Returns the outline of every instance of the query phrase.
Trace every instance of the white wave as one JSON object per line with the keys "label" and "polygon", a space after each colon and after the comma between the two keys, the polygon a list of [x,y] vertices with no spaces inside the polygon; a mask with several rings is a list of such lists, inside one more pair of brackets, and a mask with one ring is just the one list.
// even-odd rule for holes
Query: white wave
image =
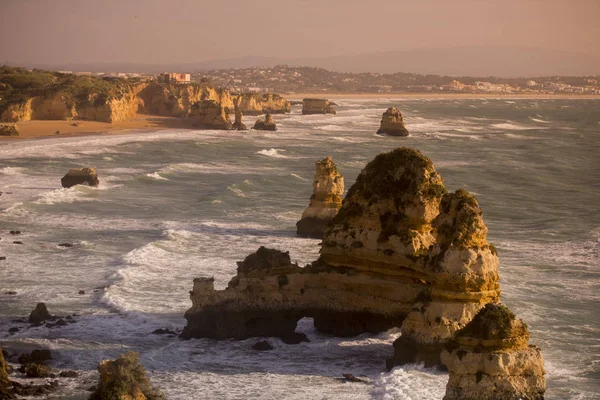
{"label": "white wave", "polygon": [[415,365],[407,365],[403,367],[398,367],[388,373],[383,374],[374,382],[374,386],[371,394],[373,399],[384,400],[441,399],[444,395],[448,378],[447,374],[428,369]]}
{"label": "white wave", "polygon": [[552,123],[551,121],[547,121],[539,118],[528,117],[530,118],[530,120],[540,123],[543,123],[548,124]]}
{"label": "white wave", "polygon": [[281,153],[281,152],[285,152],[287,150],[279,149],[272,148],[270,149],[264,149],[257,152],[256,154],[258,154],[273,158],[278,158],[285,159],[283,158],[288,158],[290,157],[282,154]]}
{"label": "white wave", "polygon": [[545,129],[547,128],[536,126],[530,126],[519,124],[513,123],[509,121],[503,123],[493,124],[491,125],[493,128],[505,130],[524,130],[541,129]]}
{"label": "white wave", "polygon": [[291,176],[292,176],[303,181],[309,181],[309,179],[304,178],[296,174],[292,173]]}
{"label": "white wave", "polygon": [[9,175],[22,175],[26,170],[26,168],[18,167],[2,167],[4,168],[0,168],[0,174]]}
{"label": "white wave", "polygon": [[168,178],[166,178],[160,175],[159,172],[152,172],[154,173],[150,173],[146,174],[146,176],[154,179],[161,180],[168,180]]}
{"label": "white wave", "polygon": [[94,200],[84,196],[85,193],[77,186],[70,188],[62,188],[47,192],[42,194],[38,199],[33,202],[35,204],[46,204],[48,205],[60,203],[69,203],[89,201]]}
{"label": "white wave", "polygon": [[267,173],[272,173],[276,169],[271,167],[258,167],[228,164],[226,163],[178,163],[174,164],[170,164],[156,172],[163,175],[175,172],[188,172],[208,174],[244,174]]}
{"label": "white wave", "polygon": [[233,186],[236,186],[234,185],[227,187],[227,189],[234,193],[236,196],[241,197],[246,197],[246,193],[245,195],[242,190]]}

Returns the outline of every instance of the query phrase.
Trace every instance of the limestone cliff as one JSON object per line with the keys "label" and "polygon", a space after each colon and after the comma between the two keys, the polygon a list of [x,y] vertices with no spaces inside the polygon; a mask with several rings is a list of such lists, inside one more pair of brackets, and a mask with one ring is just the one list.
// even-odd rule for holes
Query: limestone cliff
{"label": "limestone cliff", "polygon": [[529,333],[526,324],[519,320],[505,305],[489,303],[462,329],[456,333],[454,340],[447,345],[441,355],[441,360],[448,369],[450,374],[444,400],[510,400],[517,399],[542,400],[546,387],[544,365],[541,350],[534,346],[528,345]]}
{"label": "limestone cliff", "polygon": [[409,133],[404,124],[404,120],[402,115],[400,111],[394,107],[390,107],[383,114],[380,127],[376,133],[379,134],[386,134],[392,136],[408,136]]}
{"label": "limestone cliff", "polygon": [[267,113],[264,120],[259,118],[255,123],[252,129],[256,130],[260,130],[275,131],[277,130],[276,124],[273,119],[271,115]]}
{"label": "limestone cliff", "polygon": [[302,115],[321,114],[337,114],[332,104],[326,99],[307,98],[303,100]]}
{"label": "limestone cliff", "polygon": [[324,230],[335,216],[342,205],[342,200],[341,196],[344,192],[344,177],[339,173],[335,164],[330,156],[324,159],[316,162],[316,173],[313,180],[313,191],[308,208],[304,211],[301,218],[297,223],[297,235],[303,237],[322,238]]}
{"label": "limestone cliff", "polygon": [[278,114],[289,113],[291,110],[291,104],[281,96],[276,94],[243,93],[236,96],[239,102],[240,111],[247,115],[260,115],[268,113],[271,114]]}
{"label": "limestone cliff", "polygon": [[212,100],[204,100],[194,104],[191,110],[189,118],[193,127],[204,129],[231,130],[233,126],[231,122],[229,113],[227,108],[222,105],[222,103]]}

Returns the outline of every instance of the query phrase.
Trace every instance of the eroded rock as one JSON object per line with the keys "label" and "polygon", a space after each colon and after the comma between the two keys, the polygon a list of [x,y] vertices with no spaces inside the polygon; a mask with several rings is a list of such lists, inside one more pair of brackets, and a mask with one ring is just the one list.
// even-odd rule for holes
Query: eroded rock
{"label": "eroded rock", "polygon": [[321,114],[337,114],[332,104],[327,99],[311,98],[304,98],[303,101],[302,115]]}
{"label": "eroded rock", "polygon": [[380,127],[377,132],[377,134],[386,134],[392,136],[408,136],[409,133],[404,124],[404,120],[402,115],[400,111],[394,107],[390,107],[383,114]]}
{"label": "eroded rock", "polygon": [[253,127],[254,130],[259,130],[276,131],[277,129],[276,125],[272,117],[269,113],[267,113],[264,120],[259,118],[255,123]]}
{"label": "eroded rock", "polygon": [[233,124],[232,129],[239,130],[247,130],[247,128],[245,124],[243,124],[242,120],[243,114],[239,106],[239,99],[235,99],[234,101],[235,109],[235,120]]}
{"label": "eroded rock", "polygon": [[95,187],[99,185],[99,181],[96,170],[93,168],[76,168],[70,170],[61,180],[62,187],[67,188],[77,185],[86,185]]}
{"label": "eroded rock", "polygon": [[313,191],[308,208],[304,211],[300,220],[296,223],[298,236],[305,237],[322,238],[324,230],[335,216],[342,205],[342,200],[341,196],[344,192],[344,177],[339,173],[335,164],[330,156],[316,162],[316,173],[313,180]]}
{"label": "eroded rock", "polygon": [[196,103],[191,107],[190,118],[191,122],[194,127],[205,129],[228,130],[232,129],[232,124],[230,118],[228,107],[224,106],[223,103],[213,100],[203,100]]}
{"label": "eroded rock", "polygon": [[35,308],[31,313],[29,317],[29,322],[33,324],[39,324],[47,320],[53,319],[53,318],[48,311],[47,307],[46,307],[45,303],[38,303]]}

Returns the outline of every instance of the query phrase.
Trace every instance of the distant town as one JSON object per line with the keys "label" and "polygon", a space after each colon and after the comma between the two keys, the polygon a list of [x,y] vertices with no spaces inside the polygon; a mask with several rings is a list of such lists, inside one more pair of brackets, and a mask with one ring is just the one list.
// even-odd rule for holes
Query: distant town
{"label": "distant town", "polygon": [[581,94],[600,95],[600,76],[587,76],[573,77],[559,76],[522,78],[472,77],[460,77],[406,73],[383,74],[379,73],[344,73],[331,71],[319,68],[280,65],[273,67],[258,67],[234,69],[218,69],[195,72],[166,72],[157,76],[143,73],[87,72],[59,71],[59,72],[100,77],[142,80],[156,79],[166,83],[208,82],[213,85],[226,88],[233,92],[276,93],[283,94],[306,93],[390,93],[412,92],[419,93],[522,94]]}

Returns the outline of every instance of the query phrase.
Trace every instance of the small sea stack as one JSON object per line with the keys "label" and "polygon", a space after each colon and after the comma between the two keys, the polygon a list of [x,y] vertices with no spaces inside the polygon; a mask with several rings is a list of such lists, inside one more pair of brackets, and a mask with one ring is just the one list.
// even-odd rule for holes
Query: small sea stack
{"label": "small sea stack", "polygon": [[448,369],[450,375],[444,400],[507,400],[518,399],[543,400],[546,387],[544,364],[540,348],[528,344],[529,334],[526,324],[515,316],[506,306],[498,303],[488,303],[465,327],[456,333],[454,340],[449,343],[441,355],[442,362]]}
{"label": "small sea stack", "polygon": [[276,131],[277,129],[276,125],[272,117],[269,113],[267,113],[264,120],[259,118],[255,123],[253,127],[254,130]]}
{"label": "small sea stack", "polygon": [[394,107],[389,107],[383,114],[380,127],[376,133],[379,134],[385,134],[391,136],[408,136],[409,133],[404,124],[404,120],[402,115],[400,111]]}
{"label": "small sea stack", "polygon": [[302,115],[323,114],[331,114],[335,115],[337,111],[333,108],[333,104],[326,99],[310,98],[304,98],[303,101]]}
{"label": "small sea stack", "polygon": [[95,187],[99,185],[99,181],[96,170],[93,168],[87,167],[89,168],[81,168],[71,169],[61,180],[62,187],[67,188],[77,185],[86,185]]}
{"label": "small sea stack", "polygon": [[323,237],[324,230],[335,216],[342,205],[342,200],[341,196],[344,192],[344,177],[339,173],[335,164],[330,156],[316,162],[316,172],[313,181],[313,191],[308,208],[304,211],[300,220],[296,223],[298,236],[315,238],[319,239]]}
{"label": "small sea stack", "polygon": [[238,97],[234,100],[235,112],[235,119],[233,124],[232,129],[237,130],[247,130],[246,126],[242,121],[243,114],[239,106],[240,101]]}

